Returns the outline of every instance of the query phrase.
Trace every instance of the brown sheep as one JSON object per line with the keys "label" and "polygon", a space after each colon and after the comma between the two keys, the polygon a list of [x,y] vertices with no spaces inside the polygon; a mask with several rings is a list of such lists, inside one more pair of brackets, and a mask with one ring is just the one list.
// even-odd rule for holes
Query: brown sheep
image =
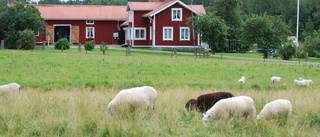
{"label": "brown sheep", "polygon": [[201,95],[196,99],[190,99],[186,104],[186,106],[185,106],[188,111],[196,109],[201,112],[203,113],[210,109],[215,103],[222,99],[227,98],[234,97],[234,95],[232,93],[228,92],[213,92],[215,93],[210,93]]}

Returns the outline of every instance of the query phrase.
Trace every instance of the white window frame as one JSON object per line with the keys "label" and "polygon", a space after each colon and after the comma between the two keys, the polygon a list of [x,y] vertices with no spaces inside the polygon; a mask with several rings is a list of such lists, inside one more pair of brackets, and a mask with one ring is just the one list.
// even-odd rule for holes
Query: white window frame
{"label": "white window frame", "polygon": [[[179,38],[180,36],[180,41],[189,41],[190,39],[190,28],[188,27],[180,27],[180,34]],[[187,31],[187,36],[185,35],[185,31]],[[188,38],[185,38],[186,37]]]}
{"label": "white window frame", "polygon": [[37,30],[36,36],[39,36],[40,34],[39,30],[38,32]]}
{"label": "white window frame", "polygon": [[[163,41],[173,41],[173,27],[163,27]],[[165,31],[167,30],[171,30],[171,34],[170,32],[171,37],[166,37],[167,32]]]}
{"label": "white window frame", "polygon": [[[182,21],[182,8],[172,8],[171,13],[171,20],[174,21]],[[180,11],[180,13],[181,14],[177,15],[177,11]],[[178,16],[180,18],[175,17]]]}
{"label": "white window frame", "polygon": [[[95,28],[93,27],[86,27],[86,38],[94,38],[95,36]],[[92,29],[92,37],[88,36],[89,30],[87,29]]]}
{"label": "white window frame", "polygon": [[[134,28],[134,40],[146,40],[146,28]],[[139,35],[137,37],[136,32],[137,31],[139,31]],[[143,35],[141,32],[143,29]]]}
{"label": "white window frame", "polygon": [[94,23],[94,20],[86,20],[86,24],[91,25],[95,24]]}

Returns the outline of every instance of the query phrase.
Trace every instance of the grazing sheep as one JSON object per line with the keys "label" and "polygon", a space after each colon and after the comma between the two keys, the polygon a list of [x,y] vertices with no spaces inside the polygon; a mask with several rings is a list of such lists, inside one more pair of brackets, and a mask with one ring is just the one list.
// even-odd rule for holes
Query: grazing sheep
{"label": "grazing sheep", "polygon": [[20,85],[16,83],[11,83],[9,84],[1,85],[0,88],[0,93],[12,92],[16,92],[20,90]]}
{"label": "grazing sheep", "polygon": [[272,84],[276,83],[280,83],[281,79],[281,77],[278,77],[274,76],[272,77],[271,77],[270,81]]}
{"label": "grazing sheep", "polygon": [[308,79],[299,78],[299,81],[307,81],[309,84],[310,85],[314,82],[312,81],[314,80]]}
{"label": "grazing sheep", "polygon": [[280,117],[284,117],[286,118],[290,116],[292,112],[292,106],[289,100],[283,99],[277,99],[279,100],[275,100],[266,104],[261,111],[257,116],[256,120],[260,121],[262,119],[267,119],[265,120],[271,119],[275,119]]}
{"label": "grazing sheep", "polygon": [[294,80],[294,83],[296,86],[307,87],[310,85],[310,81],[305,80],[299,81],[301,80]]}
{"label": "grazing sheep", "polygon": [[185,108],[189,111],[193,110],[197,108],[197,100],[195,99],[191,99],[189,100],[188,100],[185,106]]}
{"label": "grazing sheep", "polygon": [[228,118],[236,116],[241,117],[247,117],[249,116],[254,119],[256,112],[256,108],[255,108],[253,99],[247,96],[237,96],[235,97],[234,97],[223,99],[219,101],[213,106],[204,114],[202,115],[204,116],[202,120],[206,126],[208,126],[212,120],[216,120],[221,119]]}
{"label": "grazing sheep", "polygon": [[245,83],[245,79],[246,80],[244,76],[242,77],[238,80],[238,83]]}
{"label": "grazing sheep", "polygon": [[157,97],[157,91],[152,87],[146,86],[142,86],[144,87],[137,87],[120,91],[115,97],[108,105],[108,111],[111,115],[112,114],[122,105],[129,105],[131,109],[139,108],[146,109],[151,107],[154,109]]}
{"label": "grazing sheep", "polygon": [[226,98],[233,97],[235,96],[231,93],[227,92],[213,92],[215,93],[210,93],[201,95],[195,99],[191,99],[187,102],[185,106],[188,111],[196,109],[201,112],[203,113],[210,109],[214,104],[220,100]]}

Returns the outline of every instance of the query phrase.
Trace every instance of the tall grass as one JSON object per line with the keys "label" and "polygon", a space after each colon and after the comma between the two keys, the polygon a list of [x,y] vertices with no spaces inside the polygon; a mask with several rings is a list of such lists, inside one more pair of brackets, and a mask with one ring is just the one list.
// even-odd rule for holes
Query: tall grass
{"label": "tall grass", "polygon": [[107,89],[90,91],[82,89],[64,90],[55,90],[47,92],[31,89],[23,89],[19,94],[7,94],[0,97],[0,135],[7,136],[149,136],[251,136],[317,136],[319,133],[319,123],[313,123],[319,121],[319,117],[320,110],[318,106],[320,94],[317,90],[310,90],[306,92],[297,89],[288,91],[286,90],[279,90],[263,91],[249,90],[245,91],[229,90],[236,95],[246,95],[251,96],[254,100],[258,112],[269,101],[280,98],[285,98],[291,100],[293,107],[293,114],[289,119],[286,124],[280,124],[275,120],[267,121],[257,124],[251,119],[236,118],[231,120],[224,120],[212,122],[211,126],[205,127],[202,122],[202,114],[194,111],[187,112],[184,106],[187,100],[202,94],[210,92],[221,91],[220,89],[169,88],[171,89],[158,90],[158,98],[155,110],[138,111],[118,113],[111,116],[106,113],[106,107],[110,100],[117,94],[118,90]]}
{"label": "tall grass", "polygon": [[[175,58],[171,58],[170,54],[164,54],[137,52],[128,58],[123,51],[111,50],[106,54],[80,54],[60,52],[39,52],[0,50],[0,83],[16,82],[22,85],[22,90],[18,93],[0,95],[0,136],[7,136],[144,136],[148,137],[153,136],[315,136],[319,135],[320,108],[318,107],[320,95],[319,89],[319,67],[294,64],[276,64],[272,62],[252,61],[214,58],[204,59],[186,55]],[[202,114],[195,111],[187,112],[184,106],[187,100],[206,93],[219,91],[229,91],[236,95],[247,95],[254,99],[258,113],[267,102],[280,98],[289,99],[293,106],[293,114],[285,124],[281,124],[277,120],[265,121],[257,124],[251,119],[236,118],[229,120],[214,121],[211,126],[205,128],[202,122]],[[121,89],[142,85],[154,86],[158,93],[158,97],[155,110],[138,111],[128,112],[124,111],[112,116],[106,113],[106,106]],[[314,84],[309,87],[295,87],[292,80],[300,77],[314,80]],[[279,84],[270,84],[270,76],[281,76],[284,80]],[[240,85],[236,81],[242,76],[246,76],[247,82]]]}

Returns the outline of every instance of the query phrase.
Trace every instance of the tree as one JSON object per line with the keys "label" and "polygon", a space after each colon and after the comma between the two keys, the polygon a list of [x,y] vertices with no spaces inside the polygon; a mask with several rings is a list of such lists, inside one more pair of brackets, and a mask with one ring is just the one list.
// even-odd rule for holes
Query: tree
{"label": "tree", "polygon": [[[18,31],[22,31],[27,29],[33,31],[34,33],[35,34],[42,30],[43,30],[45,25],[44,20],[40,15],[40,13],[37,8],[31,5],[29,5],[25,6],[23,2],[17,2],[12,6],[8,7],[4,7],[1,9],[0,16],[0,21],[1,19],[0,26],[0,37],[4,38],[6,42],[5,43],[6,48],[12,48],[16,49],[16,43],[18,36]],[[12,38],[14,39],[9,39]]]}
{"label": "tree", "polygon": [[212,53],[215,53],[217,51],[221,51],[225,48],[227,35],[227,27],[225,23],[218,17],[211,13],[208,13],[208,14],[201,16],[196,16],[188,18],[188,20],[187,24],[188,24],[193,28],[196,33],[200,33],[202,35],[202,39],[203,41],[208,43],[212,51]]}
{"label": "tree", "polygon": [[284,23],[280,17],[276,16],[269,16],[265,14],[264,14],[260,16],[256,15],[252,15],[246,22],[243,28],[242,33],[242,44],[244,44],[248,46],[252,46],[254,44],[258,44],[262,49],[263,47],[264,58],[267,58],[270,52],[275,49],[278,49],[279,46],[286,41],[286,39],[290,31],[289,32],[289,27]]}
{"label": "tree", "polygon": [[228,27],[228,32],[227,39],[239,39],[240,31],[240,29],[242,22],[240,15],[239,8],[241,4],[240,0],[211,0],[211,5],[213,5],[209,8],[209,12],[212,10],[216,16],[218,16],[222,19],[223,19],[226,24]]}
{"label": "tree", "polygon": [[306,37],[304,51],[309,53],[307,54],[310,56],[312,56],[320,58],[320,28],[317,32],[316,29],[311,36]]}

